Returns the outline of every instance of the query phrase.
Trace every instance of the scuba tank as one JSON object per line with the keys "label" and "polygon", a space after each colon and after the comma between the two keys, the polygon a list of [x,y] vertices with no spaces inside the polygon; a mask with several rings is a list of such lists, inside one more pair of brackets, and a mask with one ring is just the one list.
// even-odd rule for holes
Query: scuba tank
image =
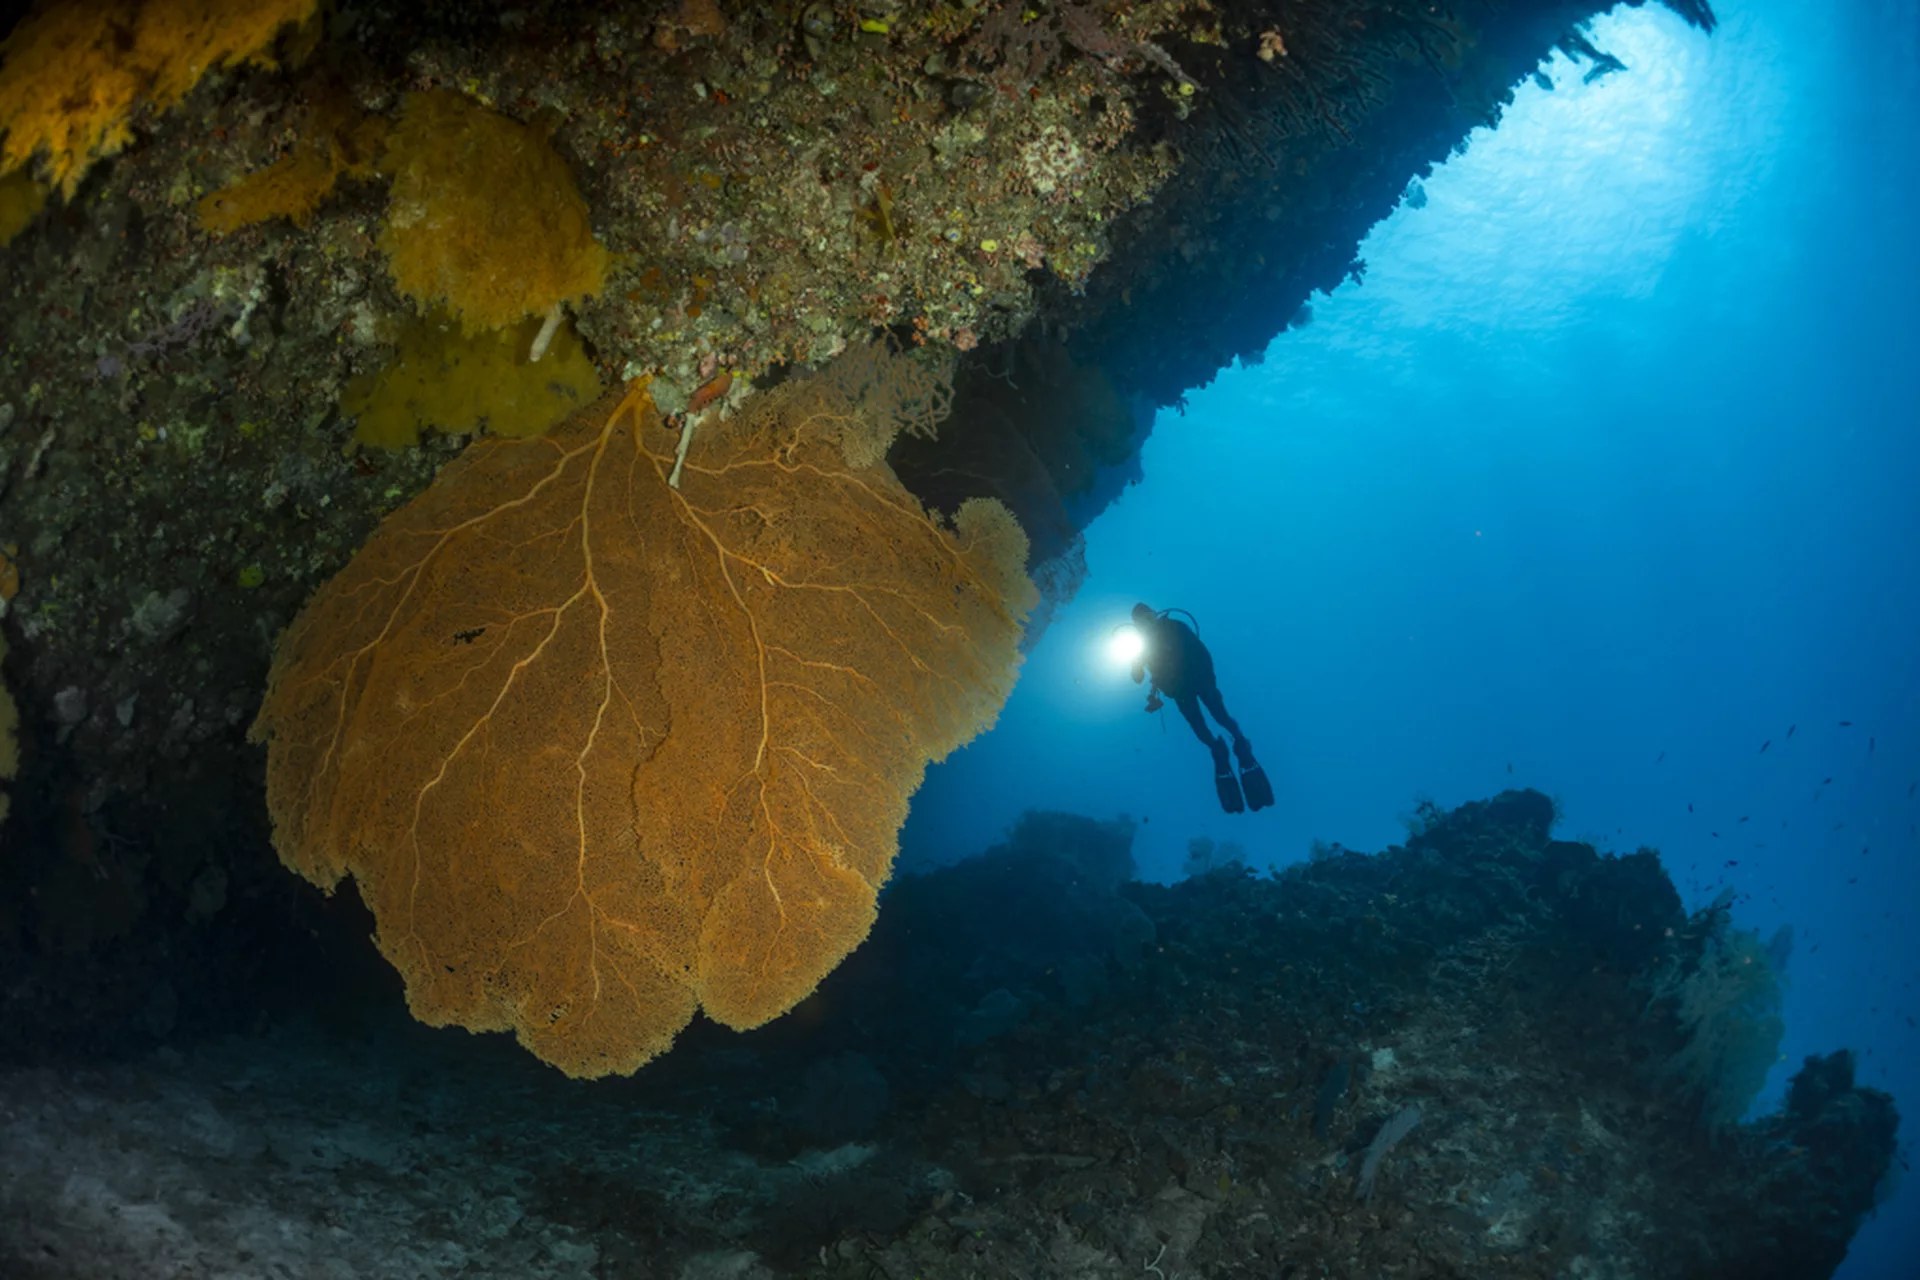
{"label": "scuba tank", "polygon": [[1162,619],[1177,613],[1183,615],[1194,632],[1196,638],[1200,637],[1200,628],[1196,618],[1187,610],[1175,607],[1159,611],[1155,616]]}

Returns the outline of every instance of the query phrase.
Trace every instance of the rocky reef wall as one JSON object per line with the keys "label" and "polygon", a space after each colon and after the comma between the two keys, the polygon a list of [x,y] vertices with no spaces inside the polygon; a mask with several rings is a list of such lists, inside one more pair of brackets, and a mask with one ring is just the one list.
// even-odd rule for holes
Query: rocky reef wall
{"label": "rocky reef wall", "polygon": [[[895,5],[527,4],[492,13],[460,5],[318,7],[294,0],[209,29],[222,6],[104,5],[76,32],[52,5],[15,20],[0,56],[1,199],[0,526],[7,681],[20,708],[18,776],[0,843],[0,950],[8,972],[0,1053],[114,1046],[234,1022],[358,923],[349,904],[317,902],[275,864],[265,837],[258,752],[244,744],[276,635],[384,516],[420,492],[472,431],[523,430],[528,396],[568,409],[588,385],[644,376],[663,411],[724,410],[760,385],[882,340],[952,379],[952,407],[934,439],[903,436],[891,459],[908,486],[942,509],[981,494],[1006,500],[1029,530],[1035,575],[1056,600],[1076,585],[1076,533],[1131,476],[1150,411],[1264,345],[1311,293],[1354,273],[1353,247],[1411,179],[1462,141],[1597,6],[1549,0],[1433,7],[1363,1]],[[366,429],[381,388],[429,385],[439,414],[408,448]],[[530,343],[548,343],[569,375],[518,384]],[[126,94],[56,92],[61,74]]]}

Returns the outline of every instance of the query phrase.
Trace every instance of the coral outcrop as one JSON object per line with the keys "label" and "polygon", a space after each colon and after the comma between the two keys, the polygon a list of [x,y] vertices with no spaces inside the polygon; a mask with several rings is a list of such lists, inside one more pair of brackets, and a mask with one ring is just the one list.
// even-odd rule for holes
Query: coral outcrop
{"label": "coral outcrop", "polygon": [[[1895,1163],[1896,1112],[1843,1051],[1799,1065],[1780,1112],[1710,1133],[1694,1100],[1651,1066],[1687,1033],[1647,999],[1663,966],[1689,952],[1687,916],[1653,852],[1614,856],[1551,835],[1546,797],[1520,792],[1440,813],[1404,844],[1373,854],[1337,853],[1266,879],[1230,867],[1170,887],[1128,883],[1130,824],[1034,814],[985,857],[893,882],[872,938],[795,1015],[744,1036],[704,1029],[637,1078],[566,1083],[508,1047],[380,1016],[371,1000],[345,1025],[307,1020],[83,1071],[0,1071],[0,1268],[47,1279],[141,1272],[714,1277],[1028,1276],[1047,1280],[1374,1275],[1819,1280],[1832,1275]],[[331,973],[303,978],[312,1003],[344,985]]]}

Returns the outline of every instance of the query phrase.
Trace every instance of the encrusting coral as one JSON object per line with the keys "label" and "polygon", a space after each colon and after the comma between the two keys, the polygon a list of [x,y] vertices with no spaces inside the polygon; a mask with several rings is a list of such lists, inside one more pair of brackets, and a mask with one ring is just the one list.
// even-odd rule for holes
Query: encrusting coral
{"label": "encrusting coral", "polygon": [[609,256],[592,234],[586,205],[567,165],[542,133],[505,117],[455,92],[434,90],[409,95],[390,134],[383,166],[393,173],[391,199],[379,243],[397,287],[423,306],[444,305],[470,332],[497,328],[601,291]]}
{"label": "encrusting coral", "polygon": [[282,638],[253,737],[268,742],[267,800],[282,861],[329,890],[350,873],[377,918],[379,947],[405,977],[411,1009],[424,1022],[513,1031],[540,1058],[578,1077],[631,1071],[667,1048],[698,1008],[732,1028],[754,1027],[793,1007],[867,935],[911,796],[927,767],[993,722],[1016,676],[1022,620],[1035,597],[1023,570],[1026,539],[1004,506],[983,499],[962,506],[949,529],[927,514],[883,464],[853,468],[842,449],[860,413],[826,378],[807,378],[765,392],[727,422],[703,424],[672,489],[677,440],[639,383],[539,440],[482,440],[449,465],[431,489],[387,520],[343,572],[319,591]]}
{"label": "encrusting coral", "polygon": [[162,111],[178,103],[208,70],[243,62],[271,63],[265,52],[283,27],[307,20],[317,0],[105,0],[100,3],[45,3],[0,42],[0,174],[40,157],[48,180],[69,199],[93,162],[119,151],[131,138],[131,118],[142,105]]}

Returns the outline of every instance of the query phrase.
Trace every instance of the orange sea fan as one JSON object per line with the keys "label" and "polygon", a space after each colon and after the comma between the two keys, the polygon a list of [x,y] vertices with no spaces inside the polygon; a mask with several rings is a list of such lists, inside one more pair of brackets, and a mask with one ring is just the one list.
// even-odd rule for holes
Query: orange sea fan
{"label": "orange sea fan", "polygon": [[896,851],[897,833],[925,768],[991,724],[1015,679],[1022,621],[1035,596],[1023,569],[1027,541],[1004,506],[982,499],[963,506],[950,527],[929,516],[884,465],[850,466],[839,439],[859,411],[817,377],[780,385],[695,436],[676,489],[668,485],[679,441],[637,385],[539,440],[486,440],[468,448],[419,499],[389,517],[345,570],[317,593],[281,640],[254,736],[268,743],[267,796],[282,861],[327,889],[351,874],[377,919],[379,947],[405,977],[410,1008],[425,1022],[514,1032],[531,1051],[574,1076],[631,1071],[664,1050],[699,1008],[729,1027],[754,1027],[793,1007],[866,936]]}

